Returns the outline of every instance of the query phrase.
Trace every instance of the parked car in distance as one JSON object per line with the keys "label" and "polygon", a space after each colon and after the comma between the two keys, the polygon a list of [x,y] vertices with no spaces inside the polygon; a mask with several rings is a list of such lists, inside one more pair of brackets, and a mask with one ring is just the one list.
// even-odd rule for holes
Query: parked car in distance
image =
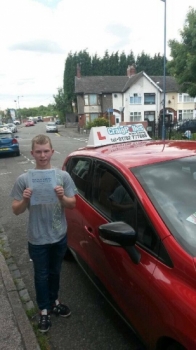
{"label": "parked car in distance", "polygon": [[65,209],[68,227],[67,234],[68,247],[79,264],[96,286],[119,314],[140,337],[148,350],[191,350],[196,349],[196,210],[195,202],[196,182],[196,141],[153,140],[146,136],[146,132],[141,124],[117,127],[99,127],[91,129],[87,146],[71,153],[66,159],[62,168],[70,174],[78,190],[76,206],[73,210]]}
{"label": "parked car in distance", "polygon": [[16,125],[20,125],[20,121],[19,120],[15,120],[12,122]]}
{"label": "parked car in distance", "polygon": [[57,120],[55,121],[56,125],[61,125],[61,121],[59,120]]}
{"label": "parked car in distance", "polygon": [[17,126],[13,123],[7,123],[9,124],[5,124],[9,129],[10,127],[10,129],[12,132],[13,133],[17,132]]}
{"label": "parked car in distance", "polygon": [[179,123],[175,126],[175,130],[178,132],[183,133],[187,130],[190,130],[192,134],[193,133],[196,133],[196,119],[191,119],[193,120],[189,120],[178,122]]}
{"label": "parked car in distance", "polygon": [[36,125],[34,123],[34,121],[30,121],[32,120],[28,121],[25,123],[26,128],[27,127]]}
{"label": "parked car in distance", "polygon": [[17,136],[14,136],[14,135],[10,130],[8,131],[3,130],[3,128],[0,128],[0,155],[3,154],[11,154],[16,156],[20,156],[20,151],[19,144],[17,138]]}
{"label": "parked car in distance", "polygon": [[46,125],[46,132],[58,132],[58,128],[55,122],[48,122]]}
{"label": "parked car in distance", "polygon": [[37,118],[37,122],[43,122],[43,120],[42,116],[38,116]]}
{"label": "parked car in distance", "polygon": [[9,132],[9,134],[11,130],[10,129],[6,124],[0,124],[0,132]]}

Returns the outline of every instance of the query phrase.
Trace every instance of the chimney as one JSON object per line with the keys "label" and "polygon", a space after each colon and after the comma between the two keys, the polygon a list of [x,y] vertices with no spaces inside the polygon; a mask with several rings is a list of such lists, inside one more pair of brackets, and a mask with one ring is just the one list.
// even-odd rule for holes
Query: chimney
{"label": "chimney", "polygon": [[136,74],[136,70],[134,65],[129,66],[131,65],[129,65],[127,69],[127,75],[129,78],[134,75]]}
{"label": "chimney", "polygon": [[81,69],[79,64],[77,64],[77,78],[81,78]]}

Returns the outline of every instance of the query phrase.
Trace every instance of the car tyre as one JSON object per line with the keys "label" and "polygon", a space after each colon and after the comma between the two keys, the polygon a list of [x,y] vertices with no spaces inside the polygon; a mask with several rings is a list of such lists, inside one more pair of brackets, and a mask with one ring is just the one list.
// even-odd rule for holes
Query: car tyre
{"label": "car tyre", "polygon": [[16,156],[20,156],[21,155],[20,151],[18,151],[14,154],[16,154]]}

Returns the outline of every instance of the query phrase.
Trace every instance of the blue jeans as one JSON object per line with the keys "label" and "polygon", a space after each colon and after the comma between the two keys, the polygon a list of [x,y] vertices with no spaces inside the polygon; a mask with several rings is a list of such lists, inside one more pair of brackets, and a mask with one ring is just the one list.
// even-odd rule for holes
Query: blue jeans
{"label": "blue jeans", "polygon": [[36,294],[36,298],[39,309],[41,310],[45,309],[50,310],[56,299],[58,299],[58,295],[60,282],[60,274],[62,262],[66,252],[67,248],[67,241],[66,236],[59,242],[53,244],[39,245],[34,245],[28,242],[29,255],[33,262],[34,268],[34,279]]}

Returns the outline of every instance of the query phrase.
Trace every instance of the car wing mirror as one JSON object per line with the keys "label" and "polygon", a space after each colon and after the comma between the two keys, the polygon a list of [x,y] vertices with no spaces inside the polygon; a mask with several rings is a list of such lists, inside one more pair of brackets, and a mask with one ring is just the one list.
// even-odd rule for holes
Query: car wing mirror
{"label": "car wing mirror", "polygon": [[99,235],[101,240],[105,243],[111,245],[120,246],[127,251],[132,261],[137,265],[140,261],[141,255],[138,251],[135,246],[137,236],[135,230],[129,225],[124,222],[118,221],[120,222],[115,222],[104,224],[100,226],[99,227]]}

